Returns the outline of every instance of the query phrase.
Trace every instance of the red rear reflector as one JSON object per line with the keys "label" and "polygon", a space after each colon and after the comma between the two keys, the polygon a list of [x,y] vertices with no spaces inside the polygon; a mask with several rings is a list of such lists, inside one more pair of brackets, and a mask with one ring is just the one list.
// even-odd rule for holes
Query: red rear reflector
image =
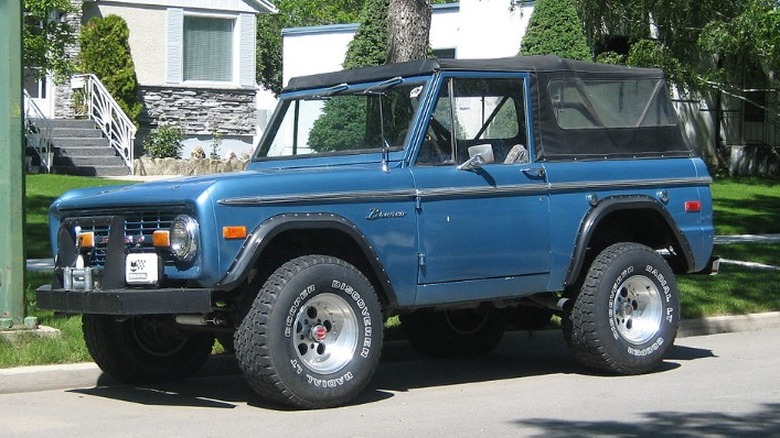
{"label": "red rear reflector", "polygon": [[688,212],[700,212],[702,208],[701,201],[686,201],[684,205],[685,211]]}

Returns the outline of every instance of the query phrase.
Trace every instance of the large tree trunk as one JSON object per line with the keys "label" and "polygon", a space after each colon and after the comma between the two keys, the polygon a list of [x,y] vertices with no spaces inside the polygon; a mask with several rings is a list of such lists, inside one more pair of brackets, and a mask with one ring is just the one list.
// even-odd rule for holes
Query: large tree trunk
{"label": "large tree trunk", "polygon": [[432,9],[431,0],[389,0],[388,7],[388,40],[387,63],[403,62],[420,59],[424,59],[427,55],[429,46],[429,36]]}

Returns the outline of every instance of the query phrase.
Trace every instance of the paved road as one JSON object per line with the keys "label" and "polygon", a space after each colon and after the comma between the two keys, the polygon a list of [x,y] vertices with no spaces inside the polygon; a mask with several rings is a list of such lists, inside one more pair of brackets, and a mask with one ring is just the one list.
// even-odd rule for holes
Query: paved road
{"label": "paved road", "polygon": [[[252,394],[239,375],[202,376],[184,383],[144,387],[117,385],[93,388],[0,395],[0,431],[4,437],[103,436],[117,437],[160,436],[219,437],[227,436],[290,437],[418,437],[531,436],[560,437],[607,435],[626,437],[667,435],[686,436],[780,436],[780,356],[777,351],[780,328],[680,339],[660,371],[646,376],[618,377],[587,374],[573,361],[558,333],[527,335],[519,332],[504,340],[497,351],[486,358],[449,361],[424,359],[410,350],[407,343],[389,343],[370,389],[351,406],[328,410],[295,412],[268,406]],[[229,360],[214,365],[230,373],[237,370]]]}

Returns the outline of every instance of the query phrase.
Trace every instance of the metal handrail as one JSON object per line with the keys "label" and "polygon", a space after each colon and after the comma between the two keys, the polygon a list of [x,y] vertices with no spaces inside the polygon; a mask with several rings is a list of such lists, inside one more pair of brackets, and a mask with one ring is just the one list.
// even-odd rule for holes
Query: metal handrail
{"label": "metal handrail", "polygon": [[24,105],[24,128],[25,136],[28,145],[32,147],[40,158],[41,162],[48,172],[51,172],[51,168],[53,164],[52,131],[53,129],[49,120],[35,103],[27,91],[23,89]]}
{"label": "metal handrail", "polygon": [[[94,74],[80,74],[72,77],[71,84],[75,97],[79,95],[76,90],[81,90],[81,102],[77,102],[76,109],[76,116],[87,116],[95,121],[111,145],[120,155],[132,173],[134,156],[134,140],[138,129],[124,112],[99,79]],[[83,109],[85,113],[78,111]]]}

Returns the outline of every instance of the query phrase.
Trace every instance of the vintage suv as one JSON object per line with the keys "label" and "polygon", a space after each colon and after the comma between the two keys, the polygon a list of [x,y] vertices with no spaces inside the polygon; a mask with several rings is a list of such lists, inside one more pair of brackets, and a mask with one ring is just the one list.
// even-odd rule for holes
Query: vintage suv
{"label": "vintage suv", "polygon": [[661,70],[593,64],[543,56],[484,60],[428,60],[293,78],[281,95],[279,105],[246,172],[185,178],[117,187],[101,187],[67,192],[51,206],[50,227],[57,264],[53,284],[38,289],[39,308],[83,315],[83,331],[91,356],[107,374],[130,383],[193,375],[209,357],[215,337],[232,349],[250,386],[266,399],[306,409],[345,404],[370,381],[382,350],[384,320],[398,314],[412,346],[438,357],[486,353],[496,346],[507,326],[527,328],[543,327],[554,313],[562,317],[564,335],[575,357],[585,366],[623,375],[653,371],[674,341],[680,316],[675,274],[714,271],[712,209],[709,171],[683,139]]}

